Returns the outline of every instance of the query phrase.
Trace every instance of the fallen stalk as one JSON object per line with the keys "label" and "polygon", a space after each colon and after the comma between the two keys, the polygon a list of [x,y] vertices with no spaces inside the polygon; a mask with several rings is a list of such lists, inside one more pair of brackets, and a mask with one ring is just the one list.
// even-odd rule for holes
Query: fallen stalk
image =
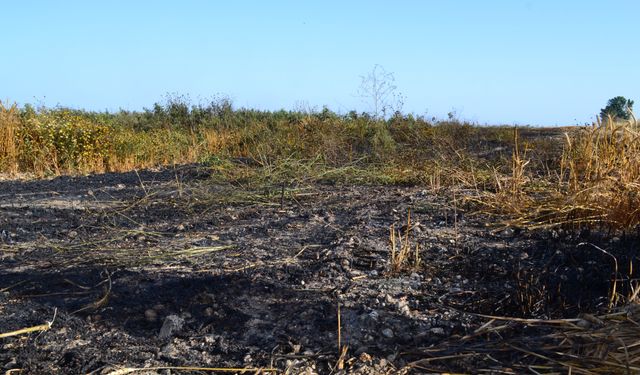
{"label": "fallen stalk", "polygon": [[21,329],[5,333],[0,333],[0,338],[4,338],[35,332],[46,331],[50,329],[54,322],[57,314],[57,307],[54,311],[54,315],[51,321],[40,325]]}
{"label": "fallen stalk", "polygon": [[259,373],[264,372],[275,373],[277,369],[271,368],[227,368],[219,367],[221,368],[213,367],[192,367],[170,366],[162,366],[158,367],[138,368],[122,368],[111,372],[106,375],[125,375],[137,372],[147,371],[166,370],[175,370],[194,371],[217,372],[237,372],[241,373],[250,372]]}

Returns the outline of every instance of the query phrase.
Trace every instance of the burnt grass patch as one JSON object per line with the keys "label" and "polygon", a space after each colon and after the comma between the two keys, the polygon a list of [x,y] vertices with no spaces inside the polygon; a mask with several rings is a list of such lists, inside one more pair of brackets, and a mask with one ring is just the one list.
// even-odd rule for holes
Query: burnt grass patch
{"label": "burnt grass patch", "polygon": [[[272,194],[256,189],[213,183],[205,169],[193,165],[174,169],[33,181],[4,181],[0,183],[1,268],[0,278],[0,334],[39,325],[55,319],[49,330],[0,339],[0,365],[4,371],[21,368],[23,373],[108,374],[122,367],[151,367],[174,366],[266,368],[291,373],[384,373],[437,371],[488,372],[511,366],[518,373],[541,359],[518,350],[484,352],[495,333],[477,334],[494,317],[533,319],[559,319],[606,312],[615,280],[618,293],[627,294],[637,250],[637,237],[564,230],[527,231],[489,227],[484,216],[467,214],[444,194],[436,194],[419,187],[326,185],[314,184]],[[389,227],[393,224],[402,230],[411,209],[410,242],[419,248],[421,265],[390,273]],[[546,333],[547,328],[514,324],[500,331],[501,339]],[[476,356],[460,356],[455,348],[463,342],[474,349]],[[347,358],[338,369],[338,341],[348,347]],[[417,361],[435,356],[436,348],[443,359],[416,366]],[[166,373],[170,370],[151,370],[147,373]]]}

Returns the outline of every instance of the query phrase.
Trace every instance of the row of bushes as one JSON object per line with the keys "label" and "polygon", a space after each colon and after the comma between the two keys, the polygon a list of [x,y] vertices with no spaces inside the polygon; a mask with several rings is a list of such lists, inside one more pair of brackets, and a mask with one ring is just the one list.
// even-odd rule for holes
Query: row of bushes
{"label": "row of bushes", "polygon": [[482,127],[456,121],[429,121],[424,118],[397,113],[389,119],[377,119],[353,112],[342,115],[326,109],[319,111],[263,111],[235,108],[224,98],[205,105],[192,105],[181,98],[173,98],[144,111],[92,112],[62,108],[38,108],[0,105],[0,173],[31,173],[39,176],[128,170],[171,164],[208,161],[230,174],[238,173],[239,165],[228,162],[236,159],[249,160],[277,178],[299,178],[304,174],[340,179],[346,176],[356,176],[358,180],[367,180],[372,174],[382,178],[376,181],[424,183],[436,188],[454,183],[462,184],[494,197],[484,201],[517,217],[519,225],[542,226],[571,222],[583,225],[590,223],[605,223],[620,228],[630,228],[640,223],[640,214],[636,208],[640,205],[640,137],[634,124],[619,123],[611,119],[590,128],[574,129],[563,139],[558,129],[546,134],[543,129],[525,128],[515,138],[512,127]]}
{"label": "row of bushes", "polygon": [[41,175],[118,171],[176,163],[197,162],[212,158],[250,158],[262,164],[293,159],[299,160],[312,159],[333,167],[356,163],[397,163],[414,165],[438,156],[459,154],[460,150],[483,148],[482,143],[505,142],[505,128],[496,128],[480,138],[473,135],[480,130],[471,124],[456,122],[432,122],[420,117],[398,114],[386,120],[376,120],[365,113],[337,114],[325,108],[321,111],[262,111],[247,109],[235,109],[227,99],[217,100],[205,105],[193,105],[178,96],[144,111],[94,112],[64,108],[35,108],[29,105],[22,108],[0,104],[0,129],[3,141],[0,145],[0,173],[26,172]]}

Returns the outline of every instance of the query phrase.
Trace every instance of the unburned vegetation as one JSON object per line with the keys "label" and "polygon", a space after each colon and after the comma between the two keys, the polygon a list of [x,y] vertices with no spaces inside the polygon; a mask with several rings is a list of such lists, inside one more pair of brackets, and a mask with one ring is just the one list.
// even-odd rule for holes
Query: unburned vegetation
{"label": "unburned vegetation", "polygon": [[328,111],[267,112],[235,108],[225,99],[195,105],[177,96],[142,112],[97,113],[67,109],[0,106],[0,219],[0,316],[0,365],[10,373],[152,374],[229,372],[262,373],[566,373],[593,374],[640,372],[639,285],[636,273],[640,195],[640,137],[635,119],[622,122],[609,118],[587,127],[546,128],[475,125],[454,120],[441,121],[397,113],[386,120],[359,113],[338,114]]}

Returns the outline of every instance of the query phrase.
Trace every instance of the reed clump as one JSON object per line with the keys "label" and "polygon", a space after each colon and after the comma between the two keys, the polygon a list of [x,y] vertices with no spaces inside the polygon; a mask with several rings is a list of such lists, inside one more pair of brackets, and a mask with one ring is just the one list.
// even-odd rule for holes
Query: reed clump
{"label": "reed clump", "polygon": [[0,101],[0,170],[13,174],[18,171],[18,156],[19,151],[17,141],[17,133],[20,127],[20,120],[18,114],[18,109],[16,104],[8,105]]}
{"label": "reed clump", "polygon": [[479,192],[471,200],[481,204],[485,213],[508,216],[506,224],[533,229],[561,226],[577,229],[631,230],[640,224],[640,137],[635,117],[629,121],[617,122],[610,118],[587,127],[573,129],[564,133],[559,161],[555,167],[530,168],[532,160],[526,148],[519,146],[519,139],[515,137],[510,171],[494,170],[494,186]]}
{"label": "reed clump", "polygon": [[631,229],[640,224],[640,135],[637,131],[635,116],[631,121],[621,123],[616,122],[610,117],[605,121],[596,123],[573,137],[567,136],[562,166],[566,180],[568,195],[568,204],[572,206],[569,218],[577,222],[587,222],[602,223],[617,229]]}

